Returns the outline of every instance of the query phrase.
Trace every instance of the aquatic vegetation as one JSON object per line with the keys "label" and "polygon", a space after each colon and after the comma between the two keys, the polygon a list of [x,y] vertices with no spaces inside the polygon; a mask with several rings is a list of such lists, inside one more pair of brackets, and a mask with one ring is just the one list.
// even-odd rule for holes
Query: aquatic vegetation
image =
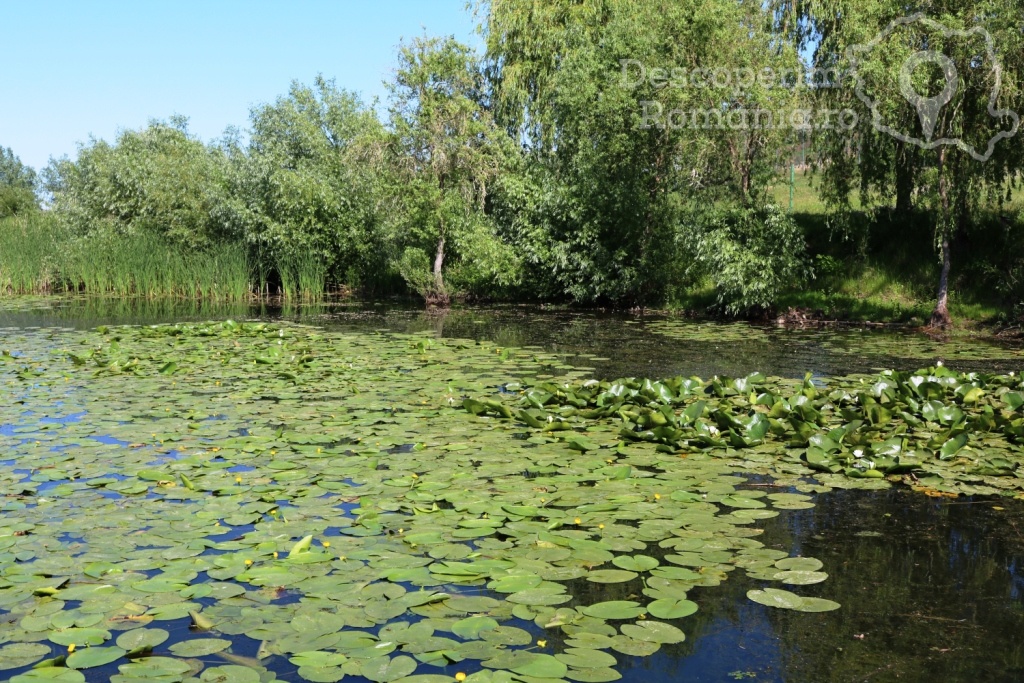
{"label": "aquatic vegetation", "polygon": [[782,341],[814,343],[831,353],[879,359],[905,359],[920,365],[938,362],[971,361],[1016,360],[1022,357],[1021,349],[997,342],[991,337],[960,332],[943,336],[930,336],[916,331],[901,329],[850,328],[837,335],[833,329],[790,329],[751,325],[746,323],[683,320],[670,318],[645,321],[644,330],[679,341],[711,344],[728,343],[761,344],[768,345]]}
{"label": "aquatic vegetation", "polygon": [[[544,351],[423,335],[335,333],[304,325],[230,322],[157,326],[5,330],[0,383],[9,399],[0,409],[0,609],[6,613],[0,662],[21,681],[37,680],[40,661],[71,682],[81,672],[120,671],[111,680],[159,676],[166,680],[272,680],[283,665],[305,680],[448,681],[461,672],[467,681],[615,681],[621,656],[643,657],[685,639],[687,620],[700,610],[702,592],[740,571],[761,584],[748,599],[780,609],[813,612],[833,610],[826,565],[758,542],[760,521],[815,505],[816,495],[838,487],[886,487],[902,481],[934,495],[965,493],[1019,494],[1020,437],[1024,437],[1024,386],[1015,375],[961,374],[942,367],[816,382],[765,377],[596,381]],[[243,634],[262,643],[255,658],[233,651]]]}
{"label": "aquatic vegetation", "polygon": [[[645,656],[685,638],[686,618],[699,610],[701,588],[718,585],[734,570],[815,598],[822,595],[822,563],[761,546],[757,521],[813,503],[813,493],[826,488],[780,470],[776,490],[746,486],[747,461],[696,451],[684,459],[652,442],[622,440],[614,425],[596,424],[574,431],[469,415],[462,404],[475,395],[488,411],[511,412],[523,386],[543,384],[554,368],[549,353],[413,335],[327,333],[311,326],[229,323],[5,332],[0,382],[11,401],[0,408],[0,508],[0,607],[13,617],[2,627],[9,671],[54,658],[67,672],[121,670],[111,681],[163,675],[164,680],[269,680],[285,657],[305,680],[339,680],[344,674],[382,681],[466,673],[468,680],[615,680],[617,656]],[[232,639],[243,634],[262,643],[255,659],[232,652]],[[537,628],[559,635],[556,648],[533,643]],[[579,385],[583,373],[569,369],[557,382]],[[193,627],[185,639],[167,637],[181,622]]]}
{"label": "aquatic vegetation", "polygon": [[629,379],[562,384],[547,381],[525,389],[516,411],[501,403],[468,399],[463,403],[468,412],[515,419],[539,431],[561,433],[568,448],[584,452],[616,447],[614,442],[655,444],[658,451],[690,457],[698,453],[731,460],[748,471],[771,475],[783,473],[816,480],[823,485],[842,488],[875,488],[899,481],[930,492],[1024,496],[1024,470],[1024,381],[1014,374],[958,373],[940,365],[912,372],[885,371],[877,375],[838,378],[823,386],[812,381],[810,374],[801,382],[752,374],[743,378],[714,377],[710,380],[678,377],[661,381]]}
{"label": "aquatic vegetation", "polygon": [[[39,214],[23,218],[12,218],[0,221],[0,294],[30,294],[86,291],[91,295],[110,295],[152,298],[166,297],[228,301],[240,301],[249,298],[253,279],[245,245],[237,243],[215,244],[201,251],[190,251],[153,235],[100,233],[85,238],[68,233],[51,217]],[[317,286],[316,282],[303,280],[297,287]]]}
{"label": "aquatic vegetation", "polygon": [[709,321],[697,322],[685,320],[661,319],[645,322],[645,330],[668,337],[684,341],[709,342],[735,342],[770,341],[768,329],[741,322],[715,322]]}

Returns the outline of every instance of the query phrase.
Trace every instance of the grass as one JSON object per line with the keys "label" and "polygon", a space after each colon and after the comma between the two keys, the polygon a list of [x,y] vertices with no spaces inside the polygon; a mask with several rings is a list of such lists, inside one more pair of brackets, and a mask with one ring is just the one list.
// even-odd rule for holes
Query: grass
{"label": "grass", "polygon": [[[819,197],[816,186],[820,179],[805,170],[798,170],[795,174],[793,185],[793,213],[825,214],[825,204]],[[788,175],[784,182],[776,185],[771,189],[771,195],[779,206],[786,208],[790,207],[790,185]]]}
{"label": "grass", "polygon": [[5,291],[18,294],[51,292],[56,288],[58,275],[54,249],[56,224],[42,213],[23,217],[13,217],[0,220],[0,294]]}
{"label": "grass", "polygon": [[[871,216],[861,213],[855,215],[852,239],[844,240],[833,234],[826,223],[825,208],[817,195],[815,177],[797,172],[794,193],[794,218],[804,229],[816,276],[806,287],[786,293],[779,302],[779,309],[809,309],[822,318],[926,324],[935,305],[940,268],[939,253],[935,246],[934,216],[922,210],[910,218],[891,216],[882,211]],[[950,311],[956,323],[963,327],[1004,318],[1024,299],[1024,257],[1024,231],[1008,229],[1000,217],[1019,216],[1017,223],[1024,221],[1024,199],[1018,195],[1000,209],[992,205],[976,213],[968,230],[954,242],[950,290]],[[781,205],[788,206],[788,184],[773,190]]]}
{"label": "grass", "polygon": [[327,275],[327,269],[323,261],[313,251],[303,251],[296,255],[279,258],[277,264],[277,269],[281,279],[281,289],[283,297],[287,299],[321,299],[326,287]]}
{"label": "grass", "polygon": [[41,213],[28,217],[10,218],[0,221],[0,293],[21,294],[82,291],[92,294],[153,298],[166,297],[236,301],[249,298],[252,276],[244,245],[228,243],[217,245],[201,252],[192,252],[168,243],[156,236],[144,234],[134,235],[103,234],[76,238],[64,233],[52,216]]}

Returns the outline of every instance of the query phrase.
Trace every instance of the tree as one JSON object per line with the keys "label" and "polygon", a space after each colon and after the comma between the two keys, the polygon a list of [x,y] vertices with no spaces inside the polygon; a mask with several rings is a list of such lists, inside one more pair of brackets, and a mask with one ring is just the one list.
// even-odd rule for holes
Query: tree
{"label": "tree", "polygon": [[229,176],[229,199],[222,218],[251,246],[263,268],[277,270],[283,280],[296,280],[295,271],[304,268],[355,286],[375,277],[385,264],[385,253],[380,247],[379,213],[376,208],[376,180],[364,157],[366,147],[383,136],[383,128],[372,110],[364,105],[356,95],[336,87],[334,81],[318,76],[312,87],[293,81],[288,93],[271,103],[255,107],[251,113],[252,134],[247,148],[231,137],[223,145],[232,164]]}
{"label": "tree", "polygon": [[489,183],[497,176],[509,146],[505,133],[496,126],[487,107],[485,81],[473,51],[450,37],[444,39],[421,37],[404,44],[399,48],[399,66],[390,88],[390,158],[397,185],[396,240],[402,252],[398,265],[407,281],[423,295],[429,305],[447,306],[451,293],[444,274],[453,261],[464,268],[476,270],[475,280],[507,278],[512,261],[508,248],[498,240],[485,210]]}
{"label": "tree", "polygon": [[[886,1],[819,0],[800,4],[807,29],[799,40],[816,41],[815,66],[853,74],[844,86],[820,91],[819,101],[835,108],[859,107],[859,124],[853,129],[827,131],[815,140],[823,170],[823,194],[833,214],[843,221],[850,217],[850,197],[857,191],[864,208],[895,204],[905,219],[914,199],[934,217],[936,244],[941,265],[932,325],[941,329],[951,323],[948,306],[952,257],[956,242],[966,234],[983,201],[1002,202],[1024,166],[1024,145],[1002,139],[1017,133],[1020,112],[1024,112],[1024,39],[1019,26],[1019,4],[1013,0],[942,1],[930,3],[927,16],[908,16],[905,4]],[[938,107],[929,109],[932,98]]]}
{"label": "tree", "polygon": [[38,209],[38,202],[35,192],[37,179],[35,171],[30,167],[22,163],[10,148],[0,147],[0,218],[27,213]]}
{"label": "tree", "polygon": [[[793,135],[787,121],[758,126],[755,117],[794,109],[800,82],[781,75],[796,72],[796,50],[769,34],[770,20],[759,2],[711,0],[701,3],[575,1],[490,0],[477,6],[486,28],[490,74],[499,121],[525,143],[528,157],[522,182],[502,182],[502,215],[514,216],[514,235],[537,264],[536,275],[554,280],[550,289],[577,300],[607,300],[634,305],[663,299],[668,285],[692,270],[681,262],[695,253],[681,248],[692,239],[688,226],[694,213],[718,201],[750,205],[763,203],[783,149]],[[767,67],[781,77],[767,84],[754,77]]]}
{"label": "tree", "polygon": [[225,170],[223,155],[189,134],[185,117],[172,117],[168,122],[154,121],[145,129],[121,131],[114,143],[94,139],[80,147],[76,160],[66,158],[52,162],[46,172],[47,188],[53,195],[54,207],[64,222],[80,235],[109,231],[125,234],[144,232],[189,249],[200,249],[227,238],[216,212],[224,204]]}

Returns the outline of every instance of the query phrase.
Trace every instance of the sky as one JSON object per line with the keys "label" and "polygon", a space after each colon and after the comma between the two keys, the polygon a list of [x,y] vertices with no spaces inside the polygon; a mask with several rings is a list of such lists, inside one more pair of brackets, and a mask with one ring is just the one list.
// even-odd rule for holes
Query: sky
{"label": "sky", "polygon": [[11,147],[21,160],[39,170],[53,157],[74,156],[78,145],[92,136],[112,140],[119,129],[144,127],[149,120],[178,114],[190,117],[189,130],[205,141],[219,138],[227,126],[247,127],[249,109],[286,93],[293,79],[310,84],[318,73],[336,80],[338,86],[360,93],[367,102],[386,93],[382,83],[394,70],[399,41],[421,35],[450,35],[479,48],[474,19],[464,0],[209,0],[60,1],[48,0],[0,0],[3,56],[0,71],[0,147]]}

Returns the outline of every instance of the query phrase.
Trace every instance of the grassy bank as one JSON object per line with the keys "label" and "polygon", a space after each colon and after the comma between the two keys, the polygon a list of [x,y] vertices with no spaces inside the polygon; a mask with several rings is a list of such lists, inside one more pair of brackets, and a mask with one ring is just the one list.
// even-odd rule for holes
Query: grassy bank
{"label": "grassy bank", "polygon": [[[922,210],[910,220],[891,218],[885,211],[872,215],[856,214],[845,239],[830,228],[813,174],[797,172],[793,195],[793,216],[804,230],[815,277],[804,289],[786,292],[778,302],[779,310],[806,309],[819,318],[845,320],[926,324],[933,308],[940,271],[939,253],[935,245],[934,216]],[[1005,216],[1016,217],[1024,213],[1024,201],[1018,198],[998,211],[995,205],[976,214],[971,226],[953,244],[950,302],[951,313],[959,326],[1010,319],[1019,315],[1024,292],[1024,235],[1007,224]],[[782,206],[789,207],[789,183],[774,187],[775,200]]]}

